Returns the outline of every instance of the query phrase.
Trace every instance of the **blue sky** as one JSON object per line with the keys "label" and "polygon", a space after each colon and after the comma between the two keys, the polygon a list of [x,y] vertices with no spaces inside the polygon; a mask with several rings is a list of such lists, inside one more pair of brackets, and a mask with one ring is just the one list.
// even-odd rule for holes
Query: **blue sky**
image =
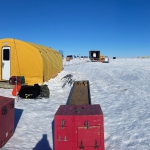
{"label": "blue sky", "polygon": [[5,0],[1,0],[0,5],[1,3],[0,16],[1,14],[0,29],[0,38],[13,38],[25,41],[43,45],[51,47],[56,50],[63,50],[65,56],[70,54],[77,55],[88,55],[89,50],[100,50],[102,54],[111,57],[115,56],[118,57],[129,57],[146,56],[150,56],[150,0]]}

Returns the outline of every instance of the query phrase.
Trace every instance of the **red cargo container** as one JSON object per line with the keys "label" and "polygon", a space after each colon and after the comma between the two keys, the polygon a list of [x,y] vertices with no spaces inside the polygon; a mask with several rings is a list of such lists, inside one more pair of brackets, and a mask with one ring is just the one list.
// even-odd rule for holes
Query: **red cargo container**
{"label": "red cargo container", "polygon": [[92,150],[96,149],[99,150],[104,150],[104,124],[103,113],[99,104],[94,104],[96,105],[61,105],[57,111],[54,117],[54,150],[81,150],[79,149]]}
{"label": "red cargo container", "polygon": [[0,96],[0,148],[3,147],[13,134],[14,130],[14,100],[15,99],[11,98]]}

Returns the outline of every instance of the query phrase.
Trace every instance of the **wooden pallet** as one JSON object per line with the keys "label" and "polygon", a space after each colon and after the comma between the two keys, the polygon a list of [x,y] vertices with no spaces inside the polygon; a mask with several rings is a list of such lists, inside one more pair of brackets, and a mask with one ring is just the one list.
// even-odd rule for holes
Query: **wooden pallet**
{"label": "wooden pallet", "polygon": [[83,80],[85,81],[75,81],[73,85],[72,89],[69,96],[67,104],[72,105],[87,105],[85,104],[90,105],[91,103],[90,90],[89,85],[89,81],[87,80]]}
{"label": "wooden pallet", "polygon": [[[0,81],[0,88],[9,89],[13,89],[15,85],[10,85],[8,81]],[[25,84],[21,84],[23,85],[27,85],[26,82]]]}
{"label": "wooden pallet", "polygon": [[10,85],[8,81],[0,81],[0,88],[13,89],[15,85]]}

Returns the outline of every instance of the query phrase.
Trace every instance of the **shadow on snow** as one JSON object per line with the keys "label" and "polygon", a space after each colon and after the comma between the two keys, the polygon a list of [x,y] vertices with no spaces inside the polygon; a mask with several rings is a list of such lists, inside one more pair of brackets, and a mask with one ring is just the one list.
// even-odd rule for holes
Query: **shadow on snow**
{"label": "shadow on snow", "polygon": [[43,134],[42,138],[36,145],[33,149],[34,150],[52,150],[52,149],[49,144],[47,137],[47,134]]}
{"label": "shadow on snow", "polygon": [[21,109],[15,108],[14,111],[15,116],[14,117],[14,131],[15,131],[19,121],[23,112],[23,110]]}

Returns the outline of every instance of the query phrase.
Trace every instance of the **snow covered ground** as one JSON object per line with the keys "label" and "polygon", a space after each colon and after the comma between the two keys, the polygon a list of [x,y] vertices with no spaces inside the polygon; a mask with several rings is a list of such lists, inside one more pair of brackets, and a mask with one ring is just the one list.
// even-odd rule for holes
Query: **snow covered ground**
{"label": "snow covered ground", "polygon": [[[34,100],[30,99],[19,99],[19,101],[15,103],[15,130],[14,134],[11,138],[1,150],[53,150],[53,123],[54,115],[60,105],[66,104],[71,88],[68,84],[62,89],[63,81],[60,79],[67,74],[73,74],[73,79],[80,80],[89,80],[90,86],[91,98],[92,104],[100,104],[104,115],[105,144],[105,150],[150,150],[150,59],[125,58],[115,59],[110,59],[110,63],[91,62],[87,60],[81,60],[77,58],[67,62],[64,59],[64,70],[58,74],[56,78],[52,79],[48,82],[45,82],[48,86],[50,90],[50,99],[38,99]],[[11,95],[12,89],[4,89],[0,88],[0,96],[14,97]]]}

